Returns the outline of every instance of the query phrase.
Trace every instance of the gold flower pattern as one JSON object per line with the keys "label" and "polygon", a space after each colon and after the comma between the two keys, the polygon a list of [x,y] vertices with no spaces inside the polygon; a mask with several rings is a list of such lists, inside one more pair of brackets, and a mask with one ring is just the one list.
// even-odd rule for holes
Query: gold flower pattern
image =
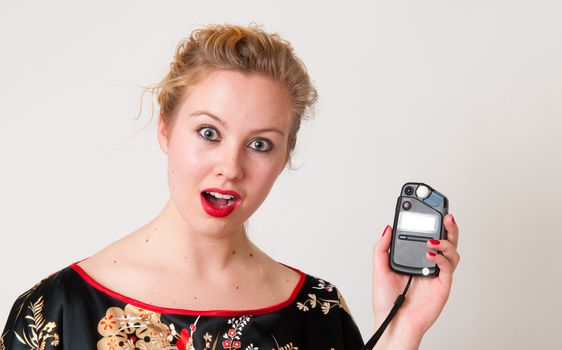
{"label": "gold flower pattern", "polygon": [[328,283],[323,280],[319,279],[317,285],[311,288],[316,289],[325,290],[331,293],[335,288],[337,295],[337,299],[326,299],[318,297],[316,294],[312,293],[307,294],[308,298],[302,302],[297,302],[296,305],[299,310],[306,312],[319,306],[323,314],[327,315],[330,311],[334,307],[338,306],[346,311],[350,316],[351,313],[349,308],[343,297],[340,293],[334,286]]}
{"label": "gold flower pattern", "polygon": [[107,309],[106,314],[98,323],[98,333],[104,337],[97,342],[97,350],[162,349],[170,349],[170,340],[173,340],[173,336],[169,326],[163,324],[160,320],[160,314],[127,304],[124,309],[116,307],[111,307]]}
{"label": "gold flower pattern", "polygon": [[31,315],[26,315],[25,317],[29,322],[27,332],[23,331],[20,333],[15,332],[15,336],[19,342],[27,346],[31,350],[42,350],[46,349],[48,345],[55,347],[59,346],[60,339],[58,334],[54,332],[54,331],[57,326],[55,322],[45,322],[43,315],[43,311],[44,303],[43,296],[41,296],[34,302],[30,302],[27,308],[31,311]]}
{"label": "gold flower pattern", "polygon": [[299,348],[295,346],[294,347],[292,343],[290,343],[280,347],[279,347],[276,349],[271,349],[274,350],[298,350]]}
{"label": "gold flower pattern", "polygon": [[332,308],[339,305],[339,300],[334,300],[321,298],[316,296],[316,294],[308,294],[308,298],[303,302],[297,302],[297,308],[302,311],[305,312],[315,308],[319,305],[323,314],[328,314]]}

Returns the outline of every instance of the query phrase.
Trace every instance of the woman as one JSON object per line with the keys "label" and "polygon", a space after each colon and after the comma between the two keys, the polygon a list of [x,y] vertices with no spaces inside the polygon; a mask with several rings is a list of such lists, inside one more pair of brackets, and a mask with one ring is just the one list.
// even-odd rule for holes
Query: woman
{"label": "woman", "polygon": [[[149,223],[94,255],[55,273],[18,298],[9,317],[0,349],[55,349],[60,348],[145,349],[360,349],[364,343],[341,295],[330,283],[274,261],[247,239],[244,224],[265,199],[277,177],[289,162],[301,120],[317,98],[303,64],[294,55],[290,44],[258,29],[233,26],[214,26],[197,30],[179,46],[169,72],[157,88],[159,105],[158,138],[161,149],[168,157],[169,200],[159,215]],[[439,315],[450,292],[452,274],[459,259],[456,249],[458,231],[452,215],[445,217],[449,240],[429,242],[427,246],[444,254],[428,255],[428,259],[438,264],[441,270],[439,277],[415,279],[406,302],[376,348],[417,349],[423,335]],[[375,247],[373,265],[373,309],[381,322],[406,284],[406,277],[389,271],[388,255],[391,228],[387,226]]]}

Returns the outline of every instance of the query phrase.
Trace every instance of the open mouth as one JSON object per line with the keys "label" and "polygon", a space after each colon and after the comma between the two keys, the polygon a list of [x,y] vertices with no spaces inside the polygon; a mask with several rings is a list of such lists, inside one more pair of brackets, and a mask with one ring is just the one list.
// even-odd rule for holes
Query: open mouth
{"label": "open mouth", "polygon": [[217,189],[219,188],[210,188],[201,192],[201,202],[203,209],[208,215],[219,218],[225,217],[229,215],[238,207],[241,202],[241,196],[236,191]]}
{"label": "open mouth", "polygon": [[209,202],[213,205],[220,208],[226,207],[232,204],[237,201],[237,198],[231,195],[218,193],[219,192],[209,192],[203,191],[202,194],[205,198]]}

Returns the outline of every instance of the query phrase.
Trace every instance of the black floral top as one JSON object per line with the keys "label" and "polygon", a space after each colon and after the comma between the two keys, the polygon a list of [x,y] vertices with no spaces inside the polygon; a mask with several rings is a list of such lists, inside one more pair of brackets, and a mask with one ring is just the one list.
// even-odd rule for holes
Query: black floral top
{"label": "black floral top", "polygon": [[153,350],[160,349],[197,350],[210,349],[217,350],[232,349],[255,350],[361,350],[363,341],[344,301],[337,289],[327,281],[307,275],[297,270],[301,277],[291,296],[284,302],[267,308],[243,311],[194,311],[156,307],[129,298],[107,289],[95,281],[75,263],[43,280],[17,299],[11,311],[0,340],[0,350],[46,349]]}

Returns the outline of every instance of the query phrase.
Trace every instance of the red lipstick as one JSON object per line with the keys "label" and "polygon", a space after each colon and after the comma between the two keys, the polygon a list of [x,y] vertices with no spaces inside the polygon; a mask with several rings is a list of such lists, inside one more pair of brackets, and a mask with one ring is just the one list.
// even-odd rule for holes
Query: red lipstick
{"label": "red lipstick", "polygon": [[200,195],[202,206],[206,213],[214,217],[222,218],[231,214],[240,203],[241,197],[236,191],[228,190],[224,190],[216,188],[209,188],[202,191]]}

